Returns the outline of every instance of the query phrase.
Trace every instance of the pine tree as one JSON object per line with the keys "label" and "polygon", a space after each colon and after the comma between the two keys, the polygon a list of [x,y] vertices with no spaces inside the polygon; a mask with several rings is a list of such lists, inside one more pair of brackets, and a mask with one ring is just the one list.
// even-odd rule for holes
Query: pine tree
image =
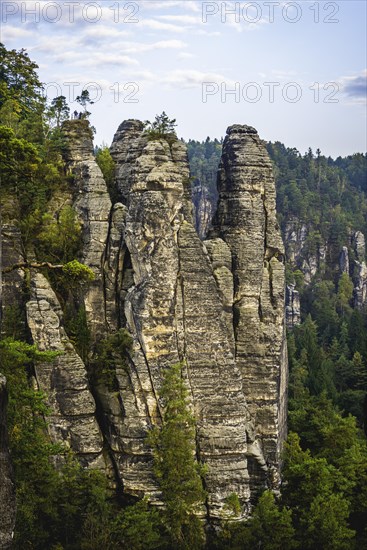
{"label": "pine tree", "polygon": [[153,430],[149,440],[152,445],[154,454],[154,471],[160,486],[165,507],[166,525],[175,548],[186,549],[202,548],[204,541],[204,532],[202,524],[196,515],[205,499],[205,493],[202,482],[202,477],[205,471],[202,465],[198,463],[195,457],[195,425],[193,416],[189,410],[188,393],[182,375],[182,364],[176,364],[165,371],[160,397],[165,402],[162,426]]}

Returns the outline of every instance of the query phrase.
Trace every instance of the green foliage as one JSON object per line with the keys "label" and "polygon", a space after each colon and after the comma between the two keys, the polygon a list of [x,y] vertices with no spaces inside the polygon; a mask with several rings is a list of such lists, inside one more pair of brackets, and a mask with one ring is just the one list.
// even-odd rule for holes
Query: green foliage
{"label": "green foliage", "polygon": [[20,114],[24,117],[34,110],[38,110],[39,105],[45,103],[42,94],[43,87],[38,78],[36,70],[38,67],[36,63],[32,62],[24,49],[18,51],[14,50],[7,50],[4,45],[0,42],[0,108],[10,99],[16,102],[19,107]]}
{"label": "green foliage", "polygon": [[56,217],[44,213],[41,220],[42,226],[37,238],[38,244],[38,257],[43,261],[49,261],[59,263],[67,263],[72,261],[79,252],[81,245],[81,225],[77,218],[76,214],[71,206],[63,206]]}
{"label": "green foliage", "polygon": [[301,544],[301,548],[309,549],[320,548],[335,549],[346,549],[351,548],[351,541],[356,533],[348,525],[351,503],[348,499],[345,491],[351,489],[352,482],[344,476],[341,470],[329,462],[326,458],[317,456],[313,457],[309,450],[303,451],[300,446],[299,437],[295,434],[290,434],[286,448],[284,468],[284,478],[286,482],[283,491],[283,499],[286,504],[291,507],[294,515],[298,538]]}
{"label": "green foliage", "polygon": [[0,170],[2,182],[2,192],[14,192],[19,202],[19,210],[18,217],[23,216],[33,208],[35,203],[44,204],[45,196],[44,190],[41,191],[37,189],[37,176],[39,169],[41,159],[35,146],[24,139],[17,139],[13,130],[4,126],[0,126]]}
{"label": "green foliage", "polygon": [[77,352],[85,363],[88,361],[89,355],[91,348],[91,333],[88,327],[85,306],[83,305],[76,308],[73,303],[67,303],[64,314],[64,322],[66,331]]}
{"label": "green foliage", "polygon": [[163,423],[160,428],[156,427],[152,431],[149,440],[154,452],[154,471],[160,486],[165,507],[165,523],[174,547],[183,549],[190,548],[202,548],[204,543],[204,534],[203,527],[196,514],[205,500],[202,477],[205,473],[205,468],[195,460],[195,424],[194,419],[189,409],[188,394],[182,375],[182,365],[178,364],[171,367],[165,372],[160,396],[164,403]]}
{"label": "green foliage", "polygon": [[187,146],[191,172],[194,179],[193,186],[204,189],[207,195],[212,202],[215,203],[217,198],[216,178],[222,150],[222,144],[216,139],[212,141],[208,137],[205,142],[200,142],[193,140],[188,141]]}
{"label": "green foliage", "polygon": [[53,99],[47,111],[47,116],[49,117],[50,123],[53,127],[56,127],[56,129],[60,129],[62,122],[69,119],[70,113],[70,109],[66,101],[66,97],[62,95]]}
{"label": "green foliage", "polygon": [[271,491],[265,491],[260,497],[250,519],[246,521],[227,523],[217,539],[213,543],[213,547],[222,550],[251,550],[256,548],[260,548],[266,550],[291,550],[299,547],[296,537],[295,529],[292,524],[292,514],[291,510],[284,506],[280,506]]}
{"label": "green foliage", "polygon": [[[347,292],[337,297],[333,283],[324,280],[313,287],[314,294],[311,308],[318,322],[316,323],[309,314],[302,324],[294,329],[291,342],[292,346],[289,350],[290,372],[290,410],[292,415],[293,406],[305,390],[312,395],[320,395],[324,390],[334,404],[340,406],[345,412],[349,412],[356,416],[361,426],[365,421],[365,414],[363,408],[366,393],[367,361],[366,345],[367,333],[367,317],[365,313],[357,311],[352,312],[348,302],[350,286],[349,278],[346,278]],[[293,402],[293,395],[297,396]]]}
{"label": "green foliage", "polygon": [[350,300],[351,302],[353,291],[353,283],[347,273],[343,273],[339,281],[338,285],[337,300],[338,306],[343,316],[347,313],[351,313]]}
{"label": "green foliage", "polygon": [[265,550],[279,550],[297,548],[298,545],[294,539],[295,534],[295,530],[292,524],[292,511],[284,507],[280,508],[275,501],[273,493],[269,491],[265,491],[261,497],[254,511],[253,516],[249,522],[249,526],[253,542]]}
{"label": "green foliage", "polygon": [[21,340],[25,338],[26,317],[24,309],[22,309],[18,303],[12,304],[14,305],[4,307],[2,312],[2,316],[1,329],[4,336],[11,338],[15,340]]}
{"label": "green foliage", "polygon": [[108,146],[102,143],[102,146],[97,150],[96,155],[96,161],[101,170],[107,186],[112,202],[114,203],[118,202],[118,194],[116,186],[114,185],[115,181],[115,174],[116,166],[114,160],[113,160]]}
{"label": "green foliage", "polygon": [[230,516],[234,516],[235,517],[240,515],[241,513],[241,506],[238,495],[235,493],[231,493],[226,499],[226,505],[225,505],[228,510]]}
{"label": "green foliage", "polygon": [[124,509],[117,516],[113,524],[113,538],[117,545],[116,548],[128,548],[131,550],[148,550],[168,548],[164,541],[164,530],[161,515],[157,509],[149,506],[147,499],[143,499],[135,504]]}
{"label": "green foliage", "polygon": [[90,105],[95,104],[93,103],[95,102],[90,99],[90,95],[88,90],[83,90],[81,94],[81,95],[76,97],[76,101],[82,106],[83,110],[82,117],[83,119],[87,119],[90,115],[91,113],[87,110],[87,106]]}
{"label": "green foliage", "polygon": [[93,273],[92,269],[76,260],[72,260],[63,266],[62,270],[68,280],[72,284],[81,284],[88,283],[92,282],[95,278],[94,271]]}
{"label": "green foliage", "polygon": [[132,347],[132,339],[126,329],[119,329],[116,333],[109,335],[104,339],[99,341],[97,344],[93,359],[91,361],[92,380],[95,385],[102,384],[112,391],[116,389],[116,366],[127,368],[127,355]]}
{"label": "green foliage", "polygon": [[156,115],[154,122],[145,121],[145,127],[144,132],[146,136],[147,134],[149,140],[157,140],[164,139],[171,144],[177,141],[177,137],[175,129],[176,125],[176,119],[170,119],[164,111],[163,111],[161,115]]}
{"label": "green foliage", "polygon": [[[1,369],[7,378],[9,395],[8,414],[10,447],[15,473],[17,493],[17,512],[14,549],[23,550],[27,548],[41,550],[48,548],[58,547],[72,550],[82,548],[92,527],[97,541],[103,542],[109,529],[112,528],[113,510],[108,501],[109,497],[105,477],[99,472],[83,470],[75,460],[71,453],[59,445],[52,444],[48,438],[46,420],[49,411],[43,393],[33,389],[30,380],[35,362],[52,362],[58,353],[52,352],[40,352],[32,345],[8,338],[0,341],[0,355]],[[56,454],[58,457],[59,469],[54,468]],[[98,521],[99,532],[96,526]]]}

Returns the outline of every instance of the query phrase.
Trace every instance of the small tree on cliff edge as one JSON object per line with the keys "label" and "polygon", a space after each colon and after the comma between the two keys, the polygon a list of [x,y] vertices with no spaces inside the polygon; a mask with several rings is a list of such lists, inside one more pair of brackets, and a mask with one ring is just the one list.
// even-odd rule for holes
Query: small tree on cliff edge
{"label": "small tree on cliff edge", "polygon": [[152,140],[165,139],[171,143],[177,141],[177,137],[175,129],[176,125],[176,119],[170,119],[164,111],[163,111],[161,115],[156,115],[154,122],[145,121],[145,133],[151,141]]}
{"label": "small tree on cliff edge", "polygon": [[90,116],[91,113],[87,110],[87,106],[90,104],[91,105],[95,103],[91,99],[88,90],[83,90],[81,94],[81,95],[76,97],[76,102],[80,104],[81,105],[83,109],[83,113],[81,114],[81,118],[86,119]]}
{"label": "small tree on cliff edge", "polygon": [[202,524],[196,515],[199,506],[204,502],[206,494],[203,488],[202,479],[204,473],[204,467],[195,460],[195,422],[188,406],[187,391],[182,375],[182,367],[180,363],[169,368],[165,373],[160,396],[165,403],[162,427],[154,428],[148,440],[153,447],[154,459],[154,471],[160,486],[165,507],[165,523],[174,547],[180,549],[201,549],[204,544],[204,532]]}

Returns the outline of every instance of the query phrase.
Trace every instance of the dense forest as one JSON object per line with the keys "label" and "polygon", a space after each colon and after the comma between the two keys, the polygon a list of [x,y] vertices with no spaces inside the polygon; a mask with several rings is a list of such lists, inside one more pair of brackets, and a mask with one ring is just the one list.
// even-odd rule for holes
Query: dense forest
{"label": "dense forest", "polygon": [[[298,253],[287,259],[287,280],[300,293],[301,323],[289,331],[289,432],[284,450],[281,494],[265,491],[260,495],[248,522],[236,522],[239,503],[235,493],[228,500],[228,516],[219,529],[206,526],[199,508],[206,495],[201,480],[205,475],[205,467],[194,462],[192,444],[195,428],[179,366],[174,364],[165,377],[162,394],[167,403],[163,428],[150,434],[157,476],[165,507],[153,507],[145,500],[129,501],[99,472],[82,468],[70,450],[50,443],[46,430],[48,411],[45,396],[33,386],[35,363],[52,361],[56,353],[37,350],[26,331],[22,303],[5,309],[1,318],[0,370],[7,378],[9,398],[8,411],[9,442],[15,474],[17,497],[17,513],[14,548],[23,549],[83,550],[128,548],[132,550],[182,548],[301,550],[346,550],[367,547],[367,447],[365,434],[367,407],[367,311],[353,302],[354,270],[340,272],[340,250],[347,246],[351,266],[355,255],[351,239],[356,230],[367,235],[367,157],[364,153],[334,160],[310,150],[304,155],[277,142],[267,144],[276,176],[279,223],[288,250],[287,236],[304,224],[307,234]],[[63,158],[64,146],[62,122],[69,119],[70,110],[63,95],[48,102],[43,96],[36,65],[24,51],[10,51],[0,45],[0,122],[1,218],[2,233],[14,222],[21,239],[25,270],[37,265],[52,283],[65,307],[65,329],[82,357],[88,355],[89,336],[83,310],[77,308],[78,285],[88,284],[94,274],[78,261],[81,228],[71,207],[63,208],[57,221],[47,214],[47,204],[72,176],[65,171]],[[194,188],[204,188],[208,201],[216,201],[215,179],[222,143],[208,139],[204,142],[187,142]],[[129,343],[127,334],[122,333],[102,341],[94,371],[97,375],[106,377],[118,353],[122,359]],[[96,149],[96,157],[111,191],[114,164],[106,146]],[[61,296],[75,293],[75,310],[68,310]],[[88,118],[88,96],[80,96],[81,118]],[[317,269],[309,275],[302,269],[315,256]],[[25,277],[24,300],[29,291]]]}

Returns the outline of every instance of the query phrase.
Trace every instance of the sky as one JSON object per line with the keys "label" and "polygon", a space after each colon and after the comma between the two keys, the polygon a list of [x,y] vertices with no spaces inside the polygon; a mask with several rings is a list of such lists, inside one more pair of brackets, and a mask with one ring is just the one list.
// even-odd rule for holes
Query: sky
{"label": "sky", "polygon": [[366,1],[253,1],[155,0],[44,1],[1,1],[1,40],[8,49],[26,49],[31,59],[39,65],[39,75],[49,99],[62,94],[66,97],[72,111],[80,109],[74,98],[87,88],[94,103],[90,106],[91,120],[97,131],[95,144],[110,144],[119,124],[126,119],[152,120],[163,111],[176,120],[178,137],[205,140],[207,136],[221,138],[231,124],[247,124],[255,127],[262,139],[281,142],[304,153],[310,147],[334,158],[367,151],[366,92],[367,61],[366,20]]}

